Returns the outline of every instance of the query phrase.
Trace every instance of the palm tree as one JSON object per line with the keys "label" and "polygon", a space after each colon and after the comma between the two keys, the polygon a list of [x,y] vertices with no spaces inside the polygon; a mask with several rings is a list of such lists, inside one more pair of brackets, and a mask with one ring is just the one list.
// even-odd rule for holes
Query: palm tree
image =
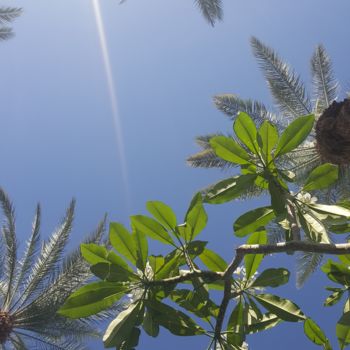
{"label": "palm tree", "polygon": [[[195,4],[197,5],[205,19],[213,26],[214,26],[216,22],[222,20],[223,16],[222,5],[222,0],[194,0]],[[126,2],[126,0],[120,0],[120,4]]]}
{"label": "palm tree", "polygon": [[[334,76],[331,61],[326,51],[322,45],[317,46],[311,58],[311,66],[313,93],[310,98],[299,75],[270,48],[257,39],[253,37],[251,41],[253,52],[263,72],[279,113],[270,112],[263,103],[249,99],[245,100],[233,94],[218,95],[214,97],[214,103],[218,109],[228,116],[233,121],[239,111],[247,112],[258,125],[267,119],[274,124],[281,130],[298,116],[314,113],[318,120],[328,108],[328,113],[338,105],[343,105],[343,102],[335,102],[339,85]],[[325,161],[329,161],[325,155],[320,153],[320,142],[316,143],[316,129],[320,128],[315,127],[307,142],[297,149],[292,159],[285,159],[286,169],[294,171],[298,177],[303,177],[312,168]],[[215,133],[197,137],[196,141],[201,150],[187,159],[188,164],[193,167],[203,167],[207,168],[216,167],[225,169],[233,166],[233,164],[225,161],[216,156],[209,144],[210,138],[221,133]],[[346,172],[349,164],[342,164],[342,171]]]}
{"label": "palm tree", "polygon": [[[18,244],[15,227],[14,208],[6,194],[0,187],[0,202],[4,215],[4,221],[1,232],[0,259],[0,349],[84,349],[83,338],[99,335],[91,321],[73,320],[60,317],[56,312],[63,304],[66,298],[84,282],[91,277],[89,267],[83,259],[78,249],[65,257],[63,255],[71,231],[75,204],[74,199],[70,204],[63,219],[58,227],[47,241],[41,243],[40,234],[41,211],[39,205],[37,206],[30,237],[26,244],[22,258],[18,261]],[[104,231],[104,221],[102,221],[94,232],[87,238],[87,242],[100,242]]]}
{"label": "palm tree", "polygon": [[[230,120],[234,120],[238,112],[247,112],[258,125],[265,120],[272,122],[279,130],[283,130],[290,122],[301,115],[314,114],[317,120],[316,125],[310,135],[309,139],[293,153],[292,157],[284,158],[282,163],[286,171],[292,171],[295,175],[297,181],[304,179],[311,169],[325,162],[331,162],[339,165],[341,174],[337,183],[330,191],[316,194],[324,200],[336,201],[340,198],[348,198],[350,193],[350,158],[348,154],[350,150],[350,102],[346,99],[342,102],[336,102],[339,85],[333,74],[332,63],[325,49],[321,44],[317,46],[311,58],[312,92],[311,97],[307,94],[306,89],[299,75],[270,48],[254,37],[251,40],[253,52],[264,75],[276,106],[279,113],[272,113],[263,103],[252,100],[245,100],[233,94],[218,95],[214,97],[214,103],[218,109],[228,116]],[[216,156],[209,142],[210,138],[221,134],[216,133],[197,137],[196,141],[201,150],[187,159],[188,164],[193,167],[198,167],[228,169],[234,165]],[[321,261],[321,255],[305,254],[300,257],[297,275],[299,285],[303,284],[308,275],[316,268]],[[278,227],[272,226],[270,230],[271,240],[280,240],[284,236]],[[259,194],[264,190],[257,186],[253,186],[243,196],[248,197]]]}
{"label": "palm tree", "polygon": [[4,7],[0,7],[0,40],[6,40],[12,37],[14,34],[11,27],[9,27],[6,25],[12,22],[16,19],[16,18],[20,16],[22,12],[22,8]]}

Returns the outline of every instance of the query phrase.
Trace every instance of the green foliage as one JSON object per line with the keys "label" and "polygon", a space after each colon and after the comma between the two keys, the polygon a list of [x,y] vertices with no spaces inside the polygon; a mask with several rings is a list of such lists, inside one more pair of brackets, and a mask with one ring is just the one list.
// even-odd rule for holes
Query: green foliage
{"label": "green foliage", "polygon": [[[109,234],[111,249],[93,244],[81,244],[82,255],[91,266],[90,270],[99,280],[81,288],[71,295],[60,310],[60,314],[73,318],[86,317],[122,304],[121,311],[109,325],[103,338],[104,346],[127,350],[135,348],[139,341],[141,326],[147,335],[157,337],[163,327],[176,336],[208,336],[212,339],[209,348],[220,349],[244,349],[247,335],[269,329],[283,322],[304,322],[304,334],[315,344],[330,350],[330,344],[324,332],[291,300],[270,293],[266,289],[277,288],[289,282],[290,272],[282,267],[268,268],[259,272],[265,253],[276,251],[285,244],[299,244],[304,237],[307,241],[305,252],[311,252],[323,245],[331,246],[328,231],[345,232],[350,222],[349,202],[341,202],[336,205],[321,204],[308,192],[327,188],[337,180],[338,168],[330,164],[324,164],[314,169],[302,184],[295,183],[293,173],[286,171],[279,159],[294,152],[308,136],[315,119],[312,115],[296,118],[282,133],[272,122],[266,121],[257,126],[247,113],[239,113],[232,126],[236,137],[214,136],[209,142],[217,157],[240,166],[240,174],[217,183],[204,193],[196,193],[192,199],[184,217],[184,222],[179,222],[172,208],[159,201],[150,201],[145,205],[152,216],[136,215],[131,217],[130,230],[118,223],[111,223]],[[208,217],[203,203],[218,204],[234,200],[253,186],[259,187],[270,195],[271,205],[253,209],[239,216],[233,223],[234,233],[238,238],[247,236],[247,242],[237,249],[235,258],[229,264],[216,252],[207,247],[207,242],[196,239],[206,227]],[[331,280],[343,288],[331,288],[332,294],[325,300],[325,306],[335,305],[350,287],[349,256],[345,255],[341,264],[330,260],[322,269]],[[342,348],[350,342],[348,320],[350,312],[350,300],[346,301],[343,315],[338,323],[336,332]],[[267,229],[272,223],[285,233],[285,241],[275,245],[268,245]],[[163,255],[152,255],[148,240],[156,240],[169,250]],[[224,292],[220,306],[213,299],[212,289]],[[257,248],[265,248],[255,254]],[[226,313],[232,304],[230,315]]]}

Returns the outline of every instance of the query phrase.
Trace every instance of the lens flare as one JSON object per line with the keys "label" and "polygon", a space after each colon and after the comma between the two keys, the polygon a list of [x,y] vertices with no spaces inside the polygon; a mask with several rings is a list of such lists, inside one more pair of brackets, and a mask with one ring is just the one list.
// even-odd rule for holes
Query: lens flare
{"label": "lens flare", "polygon": [[113,77],[113,73],[110,58],[102,15],[99,0],[92,0],[92,5],[96,23],[103,63],[107,82],[107,86],[111,105],[111,110],[113,117],[113,122],[116,136],[119,160],[122,174],[122,178],[126,203],[126,208],[129,214],[130,213],[131,207],[131,202],[130,189],[128,175],[128,171],[126,159],[122,128],[121,120],[119,112],[115,85]]}

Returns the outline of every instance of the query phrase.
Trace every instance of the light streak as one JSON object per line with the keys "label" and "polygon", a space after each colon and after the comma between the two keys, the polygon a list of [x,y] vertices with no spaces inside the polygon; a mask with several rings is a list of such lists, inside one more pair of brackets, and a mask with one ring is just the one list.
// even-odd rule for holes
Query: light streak
{"label": "light streak", "polygon": [[124,194],[126,202],[126,208],[129,215],[130,213],[131,207],[130,184],[129,186],[128,169],[126,159],[121,120],[119,112],[116,90],[110,58],[102,15],[99,0],[92,0],[92,5],[95,18],[96,24],[105,72],[112,113],[117,145],[120,164],[122,175],[122,179],[124,190]]}

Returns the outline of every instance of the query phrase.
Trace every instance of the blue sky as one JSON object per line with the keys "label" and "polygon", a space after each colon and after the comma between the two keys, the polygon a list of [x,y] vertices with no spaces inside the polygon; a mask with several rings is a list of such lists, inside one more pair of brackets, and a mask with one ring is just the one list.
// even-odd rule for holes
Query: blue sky
{"label": "blue sky", "polygon": [[[315,45],[324,44],[333,60],[335,72],[344,90],[349,87],[350,75],[348,64],[350,54],[349,29],[346,18],[350,5],[347,0],[330,2],[325,0],[291,1],[264,0],[224,1],[224,21],[213,28],[208,25],[190,0],[129,0],[120,6],[117,0],[102,0],[101,7],[112,67],[123,137],[128,176],[129,197],[125,187],[105,74],[91,0],[76,0],[72,2],[35,0],[12,1],[10,6],[22,6],[25,12],[14,24],[16,38],[0,44],[0,83],[1,119],[0,156],[1,162],[0,183],[15,203],[20,237],[23,242],[28,235],[36,202],[40,201],[43,208],[43,235],[48,234],[54,228],[72,197],[77,199],[76,219],[71,244],[76,245],[107,212],[109,219],[127,224],[129,214],[145,213],[145,201],[153,199],[162,200],[173,207],[181,220],[190,199],[197,190],[227,175],[215,170],[190,169],[185,163],[186,157],[197,150],[193,140],[195,136],[217,131],[228,132],[232,125],[213,105],[211,96],[221,93],[235,93],[244,98],[253,98],[273,105],[263,78],[251,53],[249,38],[253,35],[277,50],[302,76],[305,83],[310,84],[309,60]],[[287,288],[282,288],[275,292],[293,299],[326,330],[328,336],[335,342],[335,322],[340,314],[340,309],[328,310],[321,307],[326,295],[323,286],[326,282],[321,274],[315,274],[302,290],[296,290],[293,277]],[[209,223],[202,237],[210,241],[210,247],[219,250],[228,261],[232,256],[233,248],[241,242],[232,235],[232,223],[235,217],[247,209],[258,205],[257,200],[246,203],[238,202],[216,207],[208,207]],[[301,324],[279,325],[276,329],[248,338],[252,350],[279,348],[283,341],[284,349],[318,349],[304,338]],[[143,334],[138,349],[203,349],[207,339],[180,339],[163,330],[160,338],[153,340]],[[265,259],[265,266],[287,266],[293,269],[293,257],[274,256]],[[159,246],[154,245],[154,254]]]}

